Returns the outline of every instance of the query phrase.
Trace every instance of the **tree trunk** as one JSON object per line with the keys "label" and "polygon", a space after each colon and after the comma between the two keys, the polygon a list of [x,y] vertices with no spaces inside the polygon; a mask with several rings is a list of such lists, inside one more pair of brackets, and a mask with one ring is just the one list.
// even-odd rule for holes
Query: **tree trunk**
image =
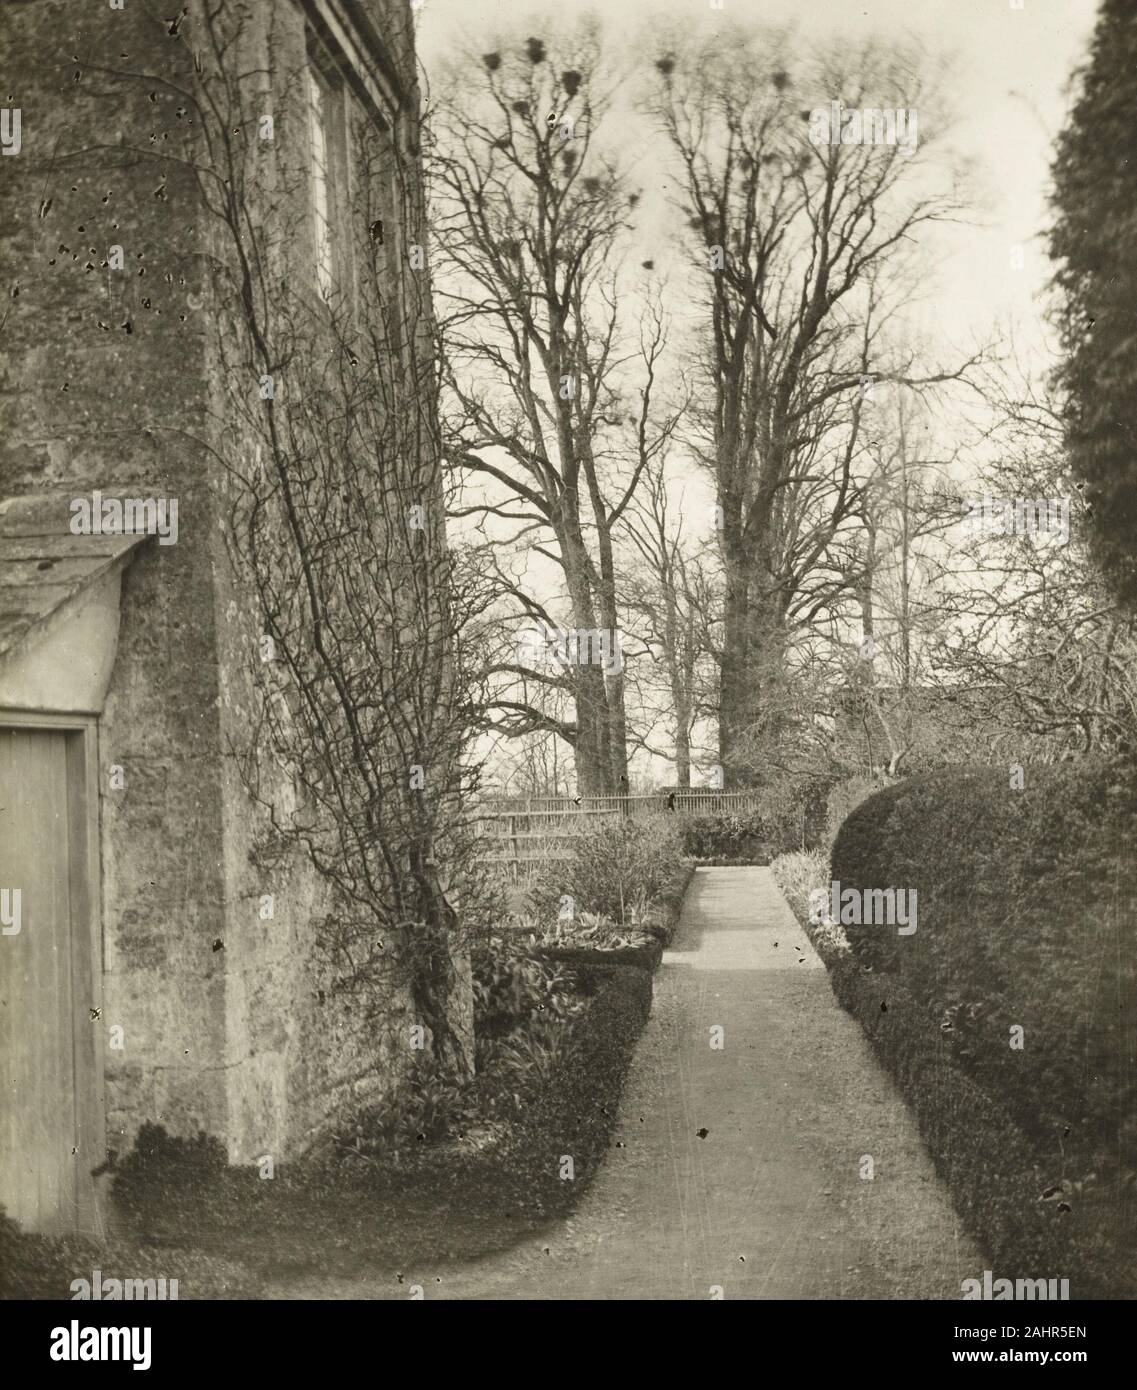
{"label": "tree trunk", "polygon": [[684,695],[680,694],[676,700],[676,723],[675,738],[676,760],[676,786],[681,789],[689,789],[691,785],[690,731],[690,710]]}
{"label": "tree trunk", "polygon": [[574,697],[578,733],[574,753],[578,794],[586,796],[608,795],[611,790],[607,710],[602,673],[599,668],[584,666],[574,671]]}
{"label": "tree trunk", "polygon": [[[570,658],[577,663],[571,666],[578,733],[575,752],[578,795],[612,795],[617,789],[613,772],[612,729],[604,672],[599,665],[591,664],[591,642],[587,654],[581,642],[570,651]],[[572,621],[577,633],[594,632],[598,627],[583,538],[578,527],[574,526],[559,537],[571,604]]]}
{"label": "tree trunk", "polygon": [[719,752],[726,787],[746,787],[761,783],[767,753],[776,750],[783,722],[785,621],[784,604],[778,595],[771,593],[772,583],[767,574],[760,573],[758,593],[745,572],[734,566],[728,569],[724,622],[724,639],[720,691]]}

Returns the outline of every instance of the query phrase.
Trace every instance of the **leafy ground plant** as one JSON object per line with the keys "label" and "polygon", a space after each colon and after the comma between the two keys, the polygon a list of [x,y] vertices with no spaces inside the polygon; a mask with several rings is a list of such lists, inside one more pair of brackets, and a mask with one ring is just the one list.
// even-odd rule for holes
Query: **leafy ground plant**
{"label": "leafy ground plant", "polygon": [[849,942],[841,925],[830,920],[826,914],[819,920],[812,920],[810,910],[810,893],[817,889],[827,888],[830,882],[830,870],[826,856],[818,851],[786,853],[771,862],[771,870],[780,888],[800,922],[807,924],[809,937],[824,958],[830,953],[838,956],[850,952]]}

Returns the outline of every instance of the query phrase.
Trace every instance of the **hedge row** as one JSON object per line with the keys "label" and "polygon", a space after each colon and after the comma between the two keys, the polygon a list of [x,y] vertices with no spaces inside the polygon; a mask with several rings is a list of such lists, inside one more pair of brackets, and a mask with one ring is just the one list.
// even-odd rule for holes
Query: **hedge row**
{"label": "hedge row", "polygon": [[824,951],[838,997],[862,1024],[884,1062],[903,1088],[961,1212],[996,1258],[1018,1275],[1078,1276],[1075,1296],[1122,1296],[1137,1289],[1131,1254],[1137,1234],[1137,938],[1131,917],[1137,878],[1132,849],[1137,833],[1137,770],[1128,765],[1079,763],[1026,771],[1022,790],[992,768],[915,778],[863,801],[841,827],[833,850],[832,877],[844,888],[916,890],[918,930],[908,937],[882,926],[847,926],[851,955]]}
{"label": "hedge row", "polygon": [[860,1022],[878,1057],[903,1092],[962,1220],[992,1261],[991,1268],[1002,1277],[1070,1277],[1073,1297],[1133,1297],[1135,1290],[1129,1247],[1117,1244],[1113,1212],[1100,1204],[1087,1203],[1060,1185],[1063,1165],[1014,1123],[1003,1098],[993,1097],[959,1066],[947,1041],[929,1024],[924,1010],[897,980],[866,973],[846,956],[830,970],[838,1001]]}
{"label": "hedge row", "polygon": [[[1137,935],[1132,922],[1137,893],[1137,772],[1129,768],[1068,764],[1029,772],[1024,790],[1011,790],[1008,777],[985,770],[903,783],[862,804],[843,825],[833,850],[832,875],[843,886],[916,890],[919,929],[908,937],[878,926],[847,930],[854,954],[872,970],[897,974],[949,1039],[953,1055],[990,1094],[1004,1097],[1019,1121],[1043,1132],[1055,1145],[1069,1130],[1080,1145],[1116,1152],[1119,1127],[1129,1126],[1129,1142],[1137,1138]],[[1021,1051],[1011,1046],[1011,1028],[1023,1029]]]}
{"label": "hedge row", "polygon": [[680,832],[683,853],[702,862],[742,864],[768,864],[772,855],[792,846],[793,838],[787,839],[786,832],[770,818],[757,811],[735,814],[711,814],[692,816],[681,821]]}

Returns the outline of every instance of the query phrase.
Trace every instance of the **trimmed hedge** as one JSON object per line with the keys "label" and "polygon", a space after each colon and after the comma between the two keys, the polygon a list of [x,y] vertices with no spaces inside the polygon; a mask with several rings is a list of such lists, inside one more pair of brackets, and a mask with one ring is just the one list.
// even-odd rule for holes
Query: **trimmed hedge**
{"label": "trimmed hedge", "polygon": [[753,811],[742,814],[711,814],[692,816],[679,822],[683,853],[703,862],[710,861],[738,864],[767,864],[779,848],[784,848],[784,837],[762,812]]}
{"label": "trimmed hedge", "polygon": [[[1084,762],[1026,770],[1024,790],[1012,790],[1009,775],[987,768],[921,777],[891,787],[862,802],[842,825],[833,849],[832,876],[844,888],[917,890],[918,928],[910,937],[883,926],[846,927],[852,954],[824,952],[840,1002],[859,1018],[882,1060],[903,1087],[962,1214],[1008,1273],[1072,1277],[1075,1296],[1135,1296],[1137,1284],[1131,1253],[1137,1236],[1137,937],[1131,920],[1137,877],[1137,770],[1133,766]],[[1015,1027],[1023,1028],[1021,1051],[1010,1046]]]}
{"label": "trimmed hedge", "polygon": [[903,1092],[961,1218],[991,1259],[995,1273],[1012,1277],[1070,1277],[1074,1297],[1130,1297],[1118,1285],[1132,1286],[1132,1272],[1117,1258],[1124,1253],[1113,1246],[1109,1223],[1060,1199],[1040,1200],[1055,1183],[1056,1171],[1037,1147],[1011,1119],[1003,1099],[991,1096],[955,1061],[948,1041],[928,1023],[925,1011],[896,979],[866,973],[846,956],[838,962],[828,961],[834,991],[842,1006],[860,1022],[877,1055]]}
{"label": "trimmed hedge", "polygon": [[657,939],[648,944],[608,948],[582,946],[540,947],[534,953],[544,959],[571,966],[629,966],[652,973],[662,963],[663,943]]}
{"label": "trimmed hedge", "polygon": [[[537,1200],[546,1213],[564,1214],[571,1210],[601,1165],[616,1121],[622,1089],[636,1043],[649,1016],[653,993],[652,976],[675,932],[694,867],[689,861],[672,865],[650,906],[646,930],[657,939],[650,945],[604,950],[587,947],[547,947],[536,950],[536,957],[569,964],[581,988],[593,996],[589,1010],[574,1025],[574,1044],[558,1072],[541,1094],[507,1152],[522,1200]],[[561,1180],[559,1163],[564,1155],[573,1157],[574,1181]]]}

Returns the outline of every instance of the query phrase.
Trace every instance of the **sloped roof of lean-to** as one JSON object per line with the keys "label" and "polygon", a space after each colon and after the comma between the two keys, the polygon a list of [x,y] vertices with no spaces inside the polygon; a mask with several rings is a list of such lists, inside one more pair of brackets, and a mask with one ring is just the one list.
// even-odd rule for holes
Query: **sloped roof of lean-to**
{"label": "sloped roof of lean-to", "polygon": [[145,534],[75,535],[71,529],[71,494],[39,494],[0,499],[0,660],[21,647],[29,635],[103,576],[127,563],[131,552],[150,537]]}

